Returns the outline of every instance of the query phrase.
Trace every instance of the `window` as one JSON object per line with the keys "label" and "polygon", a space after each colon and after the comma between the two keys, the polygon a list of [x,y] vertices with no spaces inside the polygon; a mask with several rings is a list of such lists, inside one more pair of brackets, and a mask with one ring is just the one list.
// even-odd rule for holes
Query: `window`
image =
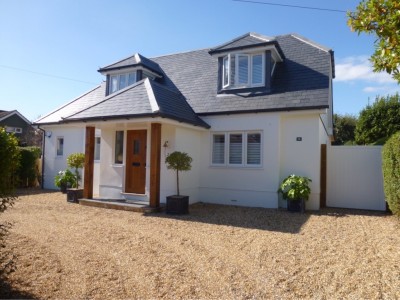
{"label": "window", "polygon": [[100,160],[100,150],[101,138],[99,137],[95,137],[95,141],[94,156],[94,160]]}
{"label": "window", "polygon": [[250,165],[261,165],[261,134],[259,133],[248,133],[247,136],[247,164]]}
{"label": "window", "polygon": [[243,147],[242,134],[238,134],[234,133],[236,134],[229,134],[229,164],[240,165],[243,163],[242,158],[243,160],[242,154],[243,152],[242,145]]}
{"label": "window", "polygon": [[136,72],[137,71],[133,72],[110,76],[109,83],[109,94],[113,93],[126,87],[136,82]]}
{"label": "window", "polygon": [[223,58],[222,73],[222,86],[226,89],[255,87],[264,85],[265,79],[265,70],[264,53],[259,53],[257,54],[229,54]]}
{"label": "window", "polygon": [[[218,165],[222,166],[241,167],[260,167],[262,163],[261,132],[228,132],[226,133],[216,133],[212,135],[212,165],[218,166]],[[226,162],[226,157],[228,158]]]}
{"label": "window", "polygon": [[115,144],[115,158],[114,160],[115,164],[122,164],[123,162],[123,153],[124,135],[124,131],[116,131]]}
{"label": "window", "polygon": [[10,127],[6,126],[5,130],[7,131],[5,132],[12,133],[22,133],[22,128],[18,127]]}
{"label": "window", "polygon": [[56,144],[56,155],[59,156],[63,156],[64,142],[64,138],[62,137],[57,137]]}
{"label": "window", "polygon": [[225,134],[214,134],[213,137],[213,143],[212,160],[212,164],[224,164],[225,162]]}

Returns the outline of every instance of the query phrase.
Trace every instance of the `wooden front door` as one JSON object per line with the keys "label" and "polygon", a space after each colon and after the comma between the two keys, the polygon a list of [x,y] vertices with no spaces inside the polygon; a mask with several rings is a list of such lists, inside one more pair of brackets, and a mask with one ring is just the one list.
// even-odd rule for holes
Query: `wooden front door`
{"label": "wooden front door", "polygon": [[125,186],[125,192],[128,193],[145,194],[146,162],[147,134],[147,130],[127,130],[126,163]]}

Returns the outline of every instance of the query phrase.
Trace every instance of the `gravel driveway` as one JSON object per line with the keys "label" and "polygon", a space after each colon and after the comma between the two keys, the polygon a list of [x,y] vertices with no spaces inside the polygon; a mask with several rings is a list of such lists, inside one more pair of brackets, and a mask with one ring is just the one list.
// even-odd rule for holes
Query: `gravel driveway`
{"label": "gravel driveway", "polygon": [[148,298],[234,299],[249,298],[329,298],[382,298],[393,299],[400,298],[400,223],[396,218],[380,213],[346,210],[327,209],[316,213],[297,214],[276,210],[197,204],[190,207],[190,216],[169,216],[163,213],[145,214],[88,207],[66,202],[65,195],[53,192],[31,192],[21,196],[15,206],[1,215],[1,221],[8,221],[13,223],[7,246],[3,251],[11,250],[15,255],[16,270],[8,275],[7,282],[3,282],[1,297],[61,298],[65,299]]}

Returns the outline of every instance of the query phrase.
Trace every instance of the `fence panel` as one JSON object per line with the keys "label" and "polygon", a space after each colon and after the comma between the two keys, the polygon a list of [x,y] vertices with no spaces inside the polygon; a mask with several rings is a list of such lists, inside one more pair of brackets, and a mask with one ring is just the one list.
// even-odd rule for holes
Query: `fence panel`
{"label": "fence panel", "polygon": [[379,146],[328,146],[327,157],[327,206],[332,207],[337,207],[384,211],[386,207],[383,188],[382,163],[381,152],[383,147]]}

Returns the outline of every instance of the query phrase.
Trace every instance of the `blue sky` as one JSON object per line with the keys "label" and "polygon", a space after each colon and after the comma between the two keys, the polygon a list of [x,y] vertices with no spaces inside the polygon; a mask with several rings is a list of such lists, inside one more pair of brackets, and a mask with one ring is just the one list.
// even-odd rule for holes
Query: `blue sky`
{"label": "blue sky", "polygon": [[[255,32],[270,36],[295,32],[335,50],[336,78],[334,82],[334,112],[343,113],[356,114],[378,95],[386,95],[400,91],[399,86],[386,74],[374,74],[367,58],[373,53],[374,36],[359,36],[347,27],[345,13],[311,10],[238,2],[230,0],[112,0],[0,0],[0,109],[7,110],[16,109],[30,120],[47,113],[91,89],[105,79],[97,70],[101,67],[136,53],[149,57],[216,46],[247,32]],[[359,1],[347,0],[328,1],[310,0],[272,0],[267,2],[344,10],[354,10]]]}

